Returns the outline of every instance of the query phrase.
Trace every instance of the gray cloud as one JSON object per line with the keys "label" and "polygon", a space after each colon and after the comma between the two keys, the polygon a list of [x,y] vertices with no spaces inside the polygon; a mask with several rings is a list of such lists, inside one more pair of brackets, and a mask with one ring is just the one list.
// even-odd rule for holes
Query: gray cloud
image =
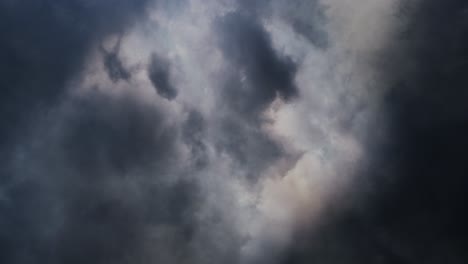
{"label": "gray cloud", "polygon": [[159,95],[169,100],[174,99],[177,95],[177,89],[171,84],[170,77],[170,63],[158,55],[154,54],[151,57],[150,62],[148,68],[148,76],[156,90]]}
{"label": "gray cloud", "polygon": [[[2,94],[0,104],[0,263],[246,263],[463,263],[465,238],[464,191],[464,108],[465,4],[456,0],[440,3],[430,0],[408,5],[402,14],[393,15],[400,2],[375,1],[297,0],[287,2],[272,0],[248,1],[91,1],[79,0],[26,2],[0,1],[0,65]],[[148,65],[144,71],[133,70],[126,65]],[[119,37],[116,46],[105,47],[114,37]]]}
{"label": "gray cloud", "polygon": [[114,82],[121,80],[127,81],[131,78],[131,74],[129,70],[125,68],[119,56],[120,45],[121,39],[119,38],[117,42],[111,51],[107,51],[104,47],[101,46],[101,51],[103,56],[103,60],[104,66],[110,79]]}
{"label": "gray cloud", "polygon": [[[145,105],[130,96],[112,99],[96,92],[81,99],[64,102],[57,114],[46,118],[46,123],[37,128],[40,133],[21,143],[17,151],[21,157],[14,160],[10,167],[13,178],[3,190],[8,199],[1,204],[7,218],[13,217],[16,221],[4,223],[2,241],[18,241],[13,248],[2,253],[5,263],[21,263],[24,256],[40,262],[59,263],[105,263],[109,261],[124,263],[142,253],[148,230],[153,226],[167,225],[175,226],[178,234],[190,236],[193,225],[193,206],[197,201],[197,186],[189,180],[171,181],[168,175],[177,174],[172,164],[177,160],[174,142],[178,132],[165,124],[163,115],[154,107]],[[22,167],[23,162],[30,165],[26,168]]]}
{"label": "gray cloud", "polygon": [[[270,229],[262,226],[272,222],[267,212],[271,190],[265,190],[263,184],[271,174],[282,176],[292,166],[299,155],[291,155],[281,142],[266,127],[275,123],[275,118],[266,116],[276,103],[287,104],[300,98],[301,92],[295,80],[301,66],[275,43],[274,34],[263,19],[273,14],[273,3],[256,2],[255,12],[248,11],[245,5],[236,5],[237,10],[226,13],[216,7],[204,30],[212,37],[195,44],[207,45],[219,66],[213,77],[204,74],[200,61],[186,73],[180,65],[199,55],[195,45],[184,51],[184,33],[193,30],[189,38],[196,38],[200,32],[188,27],[188,31],[179,34],[171,26],[186,16],[196,22],[201,13],[190,3],[171,4],[159,1],[156,10],[148,9],[146,1],[128,2],[96,2],[72,0],[59,3],[46,2],[34,4],[2,2],[2,19],[14,29],[3,32],[7,43],[1,45],[6,61],[0,66],[7,74],[0,82],[8,85],[3,114],[12,120],[2,132],[4,142],[12,142],[0,150],[3,158],[0,207],[4,217],[0,231],[0,262],[5,263],[154,263],[252,263],[251,258],[261,261],[274,258],[260,249],[283,248],[281,243],[268,241]],[[152,22],[160,25],[154,30],[166,40],[148,44],[153,40],[142,37],[135,41],[133,34],[148,31]],[[187,89],[195,89],[203,101],[192,105],[187,98]],[[146,65],[148,58],[150,63],[144,73],[130,71],[125,65]],[[109,49],[102,44],[116,36],[120,37],[117,44]],[[179,79],[184,74],[190,76],[188,85]],[[143,50],[135,49],[141,42],[145,42]],[[200,105],[213,106],[210,113]],[[277,166],[280,172],[272,173],[268,171]],[[195,83],[206,83],[208,87],[198,87]],[[287,226],[280,223],[277,229],[282,230]],[[284,159],[293,160],[284,166]],[[308,26],[305,31],[316,29]]]}
{"label": "gray cloud", "polygon": [[261,24],[255,18],[239,13],[231,13],[219,19],[220,45],[224,55],[232,64],[233,75],[237,82],[232,82],[230,79],[230,84],[226,86],[225,96],[230,99],[230,103],[235,110],[240,112],[243,111],[252,115],[257,114],[263,110],[278,96],[286,101],[298,95],[298,91],[294,83],[294,78],[297,66],[290,58],[277,54],[272,45],[270,37]]}
{"label": "gray cloud", "polygon": [[192,160],[191,161],[196,167],[200,169],[206,166],[208,162],[207,151],[207,147],[203,140],[205,136],[206,131],[206,126],[205,121],[200,113],[196,111],[190,111],[186,120],[186,121],[182,127],[182,137],[185,142],[190,148]]}
{"label": "gray cloud", "polygon": [[252,1],[240,0],[238,2],[241,12],[256,17],[265,17],[270,18],[275,17],[286,21],[297,34],[301,35],[317,47],[322,48],[326,48],[328,45],[328,37],[324,26],[327,21],[325,14],[326,7],[321,1],[313,0],[293,0],[288,2],[271,0],[256,0]]}
{"label": "gray cloud", "polygon": [[[86,57],[93,46],[110,34],[122,31],[144,10],[147,1],[99,1],[95,3],[71,0],[56,2],[50,1],[28,2],[0,1],[2,43],[0,49],[2,75],[0,82],[2,89],[0,116],[2,124],[0,141],[2,159],[1,186],[2,199],[0,207],[3,215],[0,230],[0,262],[5,263],[102,263],[111,260],[122,262],[127,251],[132,251],[135,240],[141,230],[138,224],[140,219],[138,206],[125,201],[124,194],[110,191],[107,183],[112,178],[110,174],[132,169],[144,163],[136,161],[151,153],[141,149],[143,139],[158,142],[147,137],[154,129],[141,121],[155,121],[144,112],[141,120],[136,105],[124,102],[118,107],[100,97],[80,102],[70,102],[71,119],[63,123],[41,118],[42,113],[53,112],[66,93],[67,83],[81,73],[85,66]],[[117,114],[128,113],[132,121],[117,121]],[[37,119],[45,122],[44,126],[37,127]],[[51,118],[61,119],[55,113]],[[121,108],[121,113],[114,112]]]}
{"label": "gray cloud", "polygon": [[311,24],[306,21],[300,20],[301,19],[296,19],[292,21],[292,26],[297,33],[304,36],[306,38],[312,43],[316,45],[318,47],[323,48],[327,47],[328,43],[327,42],[326,33],[320,29],[315,28],[315,24]]}
{"label": "gray cloud", "polygon": [[234,159],[238,161],[247,172],[248,178],[258,179],[260,173],[276,160],[285,155],[280,145],[276,142],[261,128],[267,122],[261,115],[273,102],[277,98],[288,101],[299,95],[294,80],[297,65],[290,58],[275,51],[269,34],[257,18],[238,12],[228,14],[217,19],[214,25],[218,33],[219,47],[229,64],[227,70],[227,79],[220,93],[220,109],[224,109],[219,122],[219,146],[220,150],[231,154]]}
{"label": "gray cloud", "polygon": [[108,34],[123,30],[145,7],[147,1],[139,0],[130,2],[126,1],[101,1],[94,3],[78,0],[29,2],[1,1],[0,5],[2,21],[1,35],[3,40],[0,49],[3,63],[0,68],[3,73],[0,86],[4,87],[2,94],[2,106],[0,111],[1,119],[6,121],[1,132],[1,142],[2,146],[13,141],[18,125],[41,105],[48,104],[59,97],[67,80],[80,71],[89,48],[98,40]]}
{"label": "gray cloud", "polygon": [[466,109],[464,88],[467,81],[464,64],[466,54],[466,2],[462,1],[398,1],[394,15],[394,29],[396,33],[392,34],[378,53],[378,69],[382,72],[375,88],[384,91],[383,103],[379,107],[379,116],[386,121],[384,132],[378,128],[383,125],[379,120],[371,128],[375,130],[374,139],[367,141],[366,146],[369,158],[366,165],[362,167],[357,178],[352,184],[355,196],[347,197],[347,203],[339,199],[322,224],[308,232],[298,233],[296,242],[291,244],[285,263],[308,263],[312,262],[331,263],[464,263],[467,257],[462,245],[466,244],[466,191],[466,159],[464,154],[466,145]]}

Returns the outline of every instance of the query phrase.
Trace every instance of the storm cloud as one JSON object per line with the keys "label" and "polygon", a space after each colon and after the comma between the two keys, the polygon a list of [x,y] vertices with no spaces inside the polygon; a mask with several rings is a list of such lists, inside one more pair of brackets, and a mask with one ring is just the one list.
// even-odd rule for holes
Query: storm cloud
{"label": "storm cloud", "polygon": [[376,68],[382,71],[382,83],[377,87],[384,90],[379,112],[387,122],[385,131],[376,133],[378,139],[372,141],[367,148],[372,157],[353,186],[358,196],[342,210],[333,210],[327,221],[306,235],[298,233],[296,242],[291,246],[286,263],[309,263],[313,261],[325,263],[462,263],[466,261],[467,256],[463,246],[466,242],[466,163],[464,154],[466,147],[465,131],[466,127],[466,81],[464,64],[466,53],[466,4],[462,1],[404,1],[399,2],[395,10],[395,31],[378,54]]}
{"label": "storm cloud", "polygon": [[279,263],[465,263],[466,225],[466,91],[467,4],[459,0],[380,0],[376,1],[306,0],[281,1],[277,0],[98,1],[74,0],[14,1],[0,0],[0,233],[0,262],[8,264],[27,263]]}

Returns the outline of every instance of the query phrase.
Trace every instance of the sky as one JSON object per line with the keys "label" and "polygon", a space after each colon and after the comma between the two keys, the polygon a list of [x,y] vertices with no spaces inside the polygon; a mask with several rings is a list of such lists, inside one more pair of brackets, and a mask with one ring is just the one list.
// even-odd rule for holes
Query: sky
{"label": "sky", "polygon": [[468,233],[468,152],[468,2],[459,0],[70,0],[0,0],[0,264],[145,264],[154,263],[177,264],[359,264],[468,263]]}

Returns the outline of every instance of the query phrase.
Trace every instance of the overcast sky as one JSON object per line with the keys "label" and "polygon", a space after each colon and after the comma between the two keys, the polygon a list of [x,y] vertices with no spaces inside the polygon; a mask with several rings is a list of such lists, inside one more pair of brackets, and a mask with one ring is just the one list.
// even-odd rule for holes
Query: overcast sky
{"label": "overcast sky", "polygon": [[0,0],[0,264],[142,264],[153,263],[176,264],[310,264],[373,264],[466,263],[468,259],[467,197],[468,177],[468,2],[458,0],[65,0]]}

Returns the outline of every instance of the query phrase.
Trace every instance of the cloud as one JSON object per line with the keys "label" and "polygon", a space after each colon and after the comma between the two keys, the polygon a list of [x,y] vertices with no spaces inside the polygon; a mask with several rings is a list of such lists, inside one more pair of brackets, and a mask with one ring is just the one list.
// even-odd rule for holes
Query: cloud
{"label": "cloud", "polygon": [[278,96],[284,100],[288,100],[297,95],[298,91],[294,83],[294,78],[297,67],[291,59],[276,52],[272,46],[270,37],[263,27],[260,22],[249,16],[243,15],[240,13],[230,13],[221,18],[218,25],[220,34],[220,46],[226,59],[233,64],[233,71],[237,70],[236,77],[239,83],[234,83],[226,87],[226,97],[231,98],[232,107],[239,111],[245,111],[248,113],[257,113],[263,110]]}
{"label": "cloud", "polygon": [[[449,1],[441,2],[429,0],[407,6],[407,13],[402,15],[402,28],[399,39],[387,50],[384,67],[389,86],[384,107],[390,121],[390,133],[385,150],[378,160],[378,164],[383,164],[391,170],[390,181],[376,201],[377,221],[390,234],[392,248],[399,244],[408,262],[412,263],[419,259],[432,263],[443,261],[450,263],[464,262],[466,255],[460,247],[466,240],[463,208],[466,197],[463,190],[467,183],[464,176],[466,162],[463,153],[466,145],[465,132],[466,108],[464,102],[467,94],[462,90],[468,80],[463,73],[466,54],[466,18],[465,11],[468,5],[462,1]],[[431,248],[429,253],[421,248]],[[405,236],[408,232],[412,234],[411,238]],[[415,224],[423,220],[424,224]],[[397,218],[402,214],[405,218]]]}
{"label": "cloud", "polygon": [[381,119],[370,126],[375,130],[374,138],[364,145],[367,158],[366,165],[361,167],[358,177],[351,184],[351,192],[346,200],[339,198],[337,207],[324,213],[326,220],[309,231],[297,234],[297,242],[291,244],[285,263],[309,263],[315,261],[326,263],[440,263],[463,263],[467,257],[461,246],[466,243],[466,215],[464,211],[466,181],[464,175],[466,162],[464,156],[465,136],[465,94],[461,88],[465,86],[464,65],[466,21],[465,16],[466,4],[462,1],[399,1],[394,6],[394,17],[386,21],[391,24],[392,31],[386,32],[378,52],[374,53],[375,68],[379,71],[379,82],[374,86],[383,93],[382,102],[376,110]]}
{"label": "cloud", "polygon": [[465,4],[461,1],[387,1],[297,0],[286,2],[273,0],[108,1],[17,2],[0,0],[1,63],[0,146],[0,263],[19,263],[255,263],[463,263],[465,238],[464,191],[465,76]]}
{"label": "cloud", "polygon": [[82,69],[87,52],[92,45],[108,34],[124,30],[137,15],[141,13],[146,5],[146,1],[140,0],[130,2],[124,1],[100,1],[95,3],[79,0],[68,0],[59,2],[23,2],[1,1],[0,6],[3,26],[0,33],[3,39],[0,49],[3,62],[0,68],[3,73],[0,81],[3,88],[2,95],[1,119],[5,120],[0,136],[2,146],[6,146],[9,142],[13,142],[17,129],[39,106],[56,100],[62,94],[65,83]]}
{"label": "cloud", "polygon": [[[298,102],[301,95],[296,79],[301,65],[275,42],[278,36],[265,19],[272,14],[261,10],[272,3],[258,3],[258,13],[250,13],[242,6],[232,5],[238,10],[225,12],[226,5],[211,3],[203,6],[192,1],[179,6],[158,2],[155,9],[147,9],[146,2],[120,3],[68,1],[60,4],[46,3],[36,15],[33,7],[22,3],[24,10],[33,10],[27,17],[43,19],[45,30],[16,27],[16,32],[10,32],[12,43],[33,40],[37,31],[48,37],[37,46],[28,45],[8,50],[10,61],[23,73],[9,76],[5,83],[13,83],[12,90],[19,99],[11,104],[9,110],[21,118],[22,124],[10,125],[10,148],[3,148],[5,178],[0,190],[3,198],[1,206],[6,216],[0,239],[4,263],[41,262],[55,263],[70,262],[104,263],[109,261],[117,263],[133,262],[198,263],[229,261],[233,263],[246,263],[271,259],[262,249],[278,248],[278,256],[288,240],[279,238],[271,228],[262,227],[271,223],[288,238],[291,228],[277,219],[272,209],[278,206],[276,195],[289,192],[281,184],[304,181],[303,161],[295,165],[300,156],[297,150],[272,131],[277,109]],[[22,19],[21,7],[4,3],[15,15],[4,19]],[[24,94],[34,85],[44,87],[39,94]],[[287,219],[294,223],[298,210],[287,211]],[[116,45],[106,46],[116,35],[118,40]],[[63,32],[62,39],[52,38],[56,32]],[[148,65],[147,71],[139,71],[140,65]],[[301,203],[299,198],[291,197],[290,202]],[[213,12],[211,17],[203,15],[206,11]],[[285,176],[285,181],[271,179]],[[137,65],[134,71],[126,65]],[[26,107],[22,102],[34,102]],[[294,175],[287,174],[294,167]],[[303,197],[311,197],[305,190]]]}
{"label": "cloud", "polygon": [[4,195],[9,198],[1,203],[7,220],[16,220],[5,222],[2,231],[2,243],[15,242],[14,247],[2,253],[2,261],[9,263],[20,263],[24,257],[53,263],[72,262],[103,263],[110,260],[121,263],[147,253],[142,250],[146,244],[148,230],[153,227],[174,226],[173,235],[191,236],[194,220],[194,208],[198,198],[198,186],[188,178],[177,180],[175,175],[179,173],[172,164],[177,162],[178,156],[176,143],[177,130],[168,125],[160,110],[150,105],[146,105],[129,94],[124,97],[111,97],[95,92],[80,98],[66,100],[50,115],[43,118],[36,128],[40,133],[33,133],[16,148],[17,157],[8,165],[13,177],[3,188]]}
{"label": "cloud", "polygon": [[101,51],[103,55],[103,60],[104,66],[110,79],[114,82],[121,80],[128,81],[131,77],[131,72],[124,67],[123,63],[119,57],[120,43],[121,39],[119,38],[114,46],[111,51],[107,51],[104,47],[101,47]]}
{"label": "cloud", "polygon": [[156,90],[159,95],[169,100],[174,99],[177,95],[177,89],[171,84],[170,79],[170,66],[169,62],[165,60],[161,57],[154,54],[151,57],[150,62],[148,68],[148,76]]}
{"label": "cloud", "polygon": [[[325,51],[312,36],[320,27],[304,16],[296,17],[294,11],[282,12],[278,2],[257,2],[254,13],[238,2],[181,2],[174,4],[159,1],[151,8],[147,1],[89,3],[85,1],[72,0],[59,3],[32,4],[3,2],[6,23],[14,25],[15,30],[5,32],[5,54],[7,63],[0,65],[7,73],[1,83],[8,84],[9,102],[1,112],[15,121],[2,131],[8,146],[1,149],[3,159],[0,209],[5,212],[4,228],[0,229],[3,263],[43,262],[52,263],[120,263],[133,262],[196,263],[219,262],[244,263],[263,262],[282,256],[297,225],[306,225],[310,215],[319,215],[319,206],[309,210],[303,210],[312,205],[307,199],[326,199],[332,182],[322,183],[326,175],[334,175],[334,169],[327,168],[321,156],[317,142],[304,144],[295,137],[285,138],[285,119],[279,117],[284,109],[309,109],[302,93],[309,91],[302,78],[309,70],[292,50],[297,46],[302,53]],[[323,130],[336,137],[333,142],[354,142],[335,131],[335,125]],[[315,196],[310,191],[315,185],[329,188]],[[308,127],[296,122],[293,130],[309,132]],[[278,213],[280,206],[293,203],[293,209]],[[327,120],[329,114],[320,107],[319,120]],[[300,33],[292,20],[308,25]],[[281,45],[283,39],[292,39],[292,45]],[[306,183],[305,188],[293,189],[299,183]],[[299,112],[293,111],[294,118],[301,119]],[[333,157],[329,167],[337,166]],[[116,36],[117,44],[108,46]],[[25,23],[36,18],[37,24]],[[268,254],[269,249],[275,249],[275,254]],[[285,22],[285,27],[275,27]]]}

